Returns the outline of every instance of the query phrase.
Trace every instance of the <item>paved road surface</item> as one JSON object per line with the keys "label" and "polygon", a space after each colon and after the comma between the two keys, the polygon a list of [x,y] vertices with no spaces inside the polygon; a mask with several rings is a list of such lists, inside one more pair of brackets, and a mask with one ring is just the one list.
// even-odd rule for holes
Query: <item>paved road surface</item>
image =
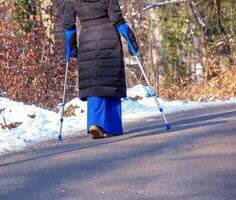
{"label": "paved road surface", "polygon": [[88,137],[78,137],[66,140],[62,143],[52,142],[39,145],[24,152],[15,154],[0,158],[0,200],[236,200],[236,103],[227,106],[215,107],[195,110],[172,114],[168,116],[174,127],[171,131],[166,132],[161,124],[161,118],[154,118],[140,119],[139,121],[126,123],[125,127],[127,134],[123,136],[115,137],[97,141],[93,141]]}

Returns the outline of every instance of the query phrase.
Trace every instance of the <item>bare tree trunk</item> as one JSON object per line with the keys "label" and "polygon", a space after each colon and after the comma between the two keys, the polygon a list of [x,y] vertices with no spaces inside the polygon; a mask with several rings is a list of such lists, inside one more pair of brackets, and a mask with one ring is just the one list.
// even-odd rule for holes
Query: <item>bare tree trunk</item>
{"label": "bare tree trunk", "polygon": [[152,20],[150,16],[149,15],[148,24],[148,41],[149,57],[148,55],[149,59],[149,63],[148,61],[149,64],[147,68],[147,73],[151,83],[154,83],[154,77],[153,79],[154,71],[154,66],[153,53],[153,49],[152,42],[153,44],[152,35]]}
{"label": "bare tree trunk", "polygon": [[149,76],[151,79],[152,83],[154,83],[154,87],[155,89],[159,87],[159,74],[160,68],[159,66],[161,62],[161,51],[162,35],[160,29],[159,13],[157,9],[157,12],[150,11],[148,16],[149,20],[148,26],[149,30],[148,36],[149,50],[149,57],[150,59],[149,64],[150,62],[149,71]]}
{"label": "bare tree trunk", "polygon": [[201,16],[199,16],[199,12],[198,12],[196,7],[195,7],[193,2],[190,0],[188,5],[190,13],[192,17],[192,20],[196,27],[199,34],[200,44],[200,48],[201,64],[203,68],[203,80],[205,84],[207,79],[208,66],[207,57],[208,55],[207,50],[207,46],[205,34],[205,25],[201,18]]}
{"label": "bare tree trunk", "polygon": [[45,28],[45,37],[47,38],[48,44],[47,43],[48,49],[50,54],[53,54],[53,44],[55,40],[53,32],[54,28],[54,24],[52,20],[52,16],[50,12],[50,8],[53,4],[52,5],[52,0],[43,0],[41,3],[41,7],[40,11],[42,23],[44,28]]}

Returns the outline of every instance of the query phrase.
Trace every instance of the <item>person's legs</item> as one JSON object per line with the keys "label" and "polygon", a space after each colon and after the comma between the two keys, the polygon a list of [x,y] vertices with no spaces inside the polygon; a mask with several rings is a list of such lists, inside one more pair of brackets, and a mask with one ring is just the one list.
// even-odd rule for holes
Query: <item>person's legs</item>
{"label": "person's legs", "polygon": [[119,135],[123,134],[122,119],[121,99],[122,98],[108,98],[106,102],[106,111],[104,128],[105,132],[109,135]]}
{"label": "person's legs", "polygon": [[97,139],[104,138],[104,134],[102,129],[104,125],[104,120],[106,112],[106,102],[104,98],[96,97],[92,96],[87,98],[87,128],[88,134],[91,134],[91,136],[93,139]]}
{"label": "person's legs", "polygon": [[89,129],[92,125],[100,126],[98,127],[103,127],[104,125],[104,121],[106,113],[106,100],[105,98],[90,96],[92,97],[88,97],[87,102],[87,127],[88,131]]}
{"label": "person's legs", "polygon": [[115,135],[119,135],[123,134],[122,121],[121,100],[120,98],[113,98],[93,97],[88,97],[87,108],[88,106],[87,113],[88,113],[87,118],[87,126],[88,134],[92,127],[93,132],[97,127],[101,128],[101,130],[96,130],[98,131],[102,131],[108,135],[108,136]]}

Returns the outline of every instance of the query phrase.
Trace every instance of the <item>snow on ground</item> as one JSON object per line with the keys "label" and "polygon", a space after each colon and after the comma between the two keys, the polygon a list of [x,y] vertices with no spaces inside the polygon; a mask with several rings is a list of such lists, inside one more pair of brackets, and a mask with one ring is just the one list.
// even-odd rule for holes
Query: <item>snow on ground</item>
{"label": "snow on ground", "polygon": [[[55,138],[56,139],[58,135],[60,117],[58,113],[42,109],[35,106],[26,105],[19,102],[15,102],[5,98],[0,98],[0,154],[22,149],[26,146],[41,141]],[[128,98],[123,100],[122,103],[123,120],[127,121],[155,115],[161,115],[157,109],[156,104],[153,98],[148,98],[150,92],[144,85],[138,85],[128,90]],[[63,135],[72,135],[82,131],[86,134],[86,123],[86,117],[87,113],[86,102],[82,102],[77,98],[69,102],[66,106],[67,109],[68,107],[77,108],[71,112],[75,114],[70,117],[65,117],[63,128]],[[232,99],[228,101],[202,102],[190,102],[174,101],[168,102],[160,99],[160,102],[166,113],[170,113],[185,110],[229,103],[236,102],[236,99]],[[17,127],[10,130],[4,125],[15,125],[14,122],[20,122],[21,124]],[[131,99],[138,99],[135,101]]]}

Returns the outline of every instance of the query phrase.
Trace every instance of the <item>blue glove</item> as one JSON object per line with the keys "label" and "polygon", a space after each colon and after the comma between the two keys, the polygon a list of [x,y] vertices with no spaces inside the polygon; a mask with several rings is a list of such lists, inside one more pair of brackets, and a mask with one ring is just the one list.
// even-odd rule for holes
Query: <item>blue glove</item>
{"label": "blue glove", "polygon": [[77,33],[76,29],[72,29],[68,30],[65,30],[66,44],[66,61],[68,62],[70,61],[70,57],[77,57],[78,51],[76,33]]}
{"label": "blue glove", "polygon": [[128,42],[129,50],[129,54],[133,56],[136,56],[138,51],[139,47],[136,40],[135,36],[130,28],[127,23],[122,23],[122,24],[118,26],[118,30],[121,34],[126,40]]}

